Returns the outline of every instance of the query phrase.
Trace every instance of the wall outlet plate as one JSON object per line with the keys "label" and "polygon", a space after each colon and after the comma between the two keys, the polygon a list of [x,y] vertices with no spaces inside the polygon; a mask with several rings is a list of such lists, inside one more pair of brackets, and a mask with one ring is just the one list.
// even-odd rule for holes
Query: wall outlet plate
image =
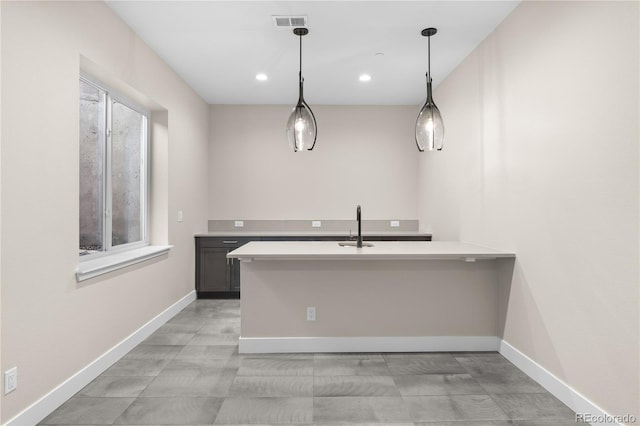
{"label": "wall outlet plate", "polygon": [[390,223],[390,227],[400,227],[400,221],[396,220],[391,220]]}
{"label": "wall outlet plate", "polygon": [[177,211],[177,221],[179,222],[183,222],[184,218],[184,215],[182,210],[178,210],[180,211]]}
{"label": "wall outlet plate", "polygon": [[314,307],[307,307],[307,321],[315,321],[316,319],[316,308]]}
{"label": "wall outlet plate", "polygon": [[244,227],[244,221],[240,220],[236,220],[235,222],[234,220],[234,227]]}
{"label": "wall outlet plate", "polygon": [[322,225],[321,221],[312,221],[312,227],[317,228],[321,227]]}
{"label": "wall outlet plate", "polygon": [[4,372],[4,393],[5,395],[17,389],[17,366],[12,368]]}

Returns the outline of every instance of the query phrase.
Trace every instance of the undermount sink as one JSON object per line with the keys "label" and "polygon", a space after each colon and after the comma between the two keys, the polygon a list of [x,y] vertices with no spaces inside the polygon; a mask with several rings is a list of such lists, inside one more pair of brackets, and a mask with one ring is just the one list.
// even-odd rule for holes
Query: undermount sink
{"label": "undermount sink", "polygon": [[[339,246],[352,246],[357,247],[357,241],[345,241],[341,242],[338,242]],[[362,242],[362,247],[372,247],[375,245],[374,244],[367,242]]]}

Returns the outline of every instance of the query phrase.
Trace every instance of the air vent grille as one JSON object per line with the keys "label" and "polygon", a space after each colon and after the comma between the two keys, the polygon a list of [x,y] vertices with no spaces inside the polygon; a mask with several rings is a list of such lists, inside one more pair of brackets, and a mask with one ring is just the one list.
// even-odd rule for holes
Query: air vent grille
{"label": "air vent grille", "polygon": [[301,27],[308,27],[307,16],[297,15],[293,16],[277,15],[272,16],[274,23],[277,28],[284,29],[294,28]]}

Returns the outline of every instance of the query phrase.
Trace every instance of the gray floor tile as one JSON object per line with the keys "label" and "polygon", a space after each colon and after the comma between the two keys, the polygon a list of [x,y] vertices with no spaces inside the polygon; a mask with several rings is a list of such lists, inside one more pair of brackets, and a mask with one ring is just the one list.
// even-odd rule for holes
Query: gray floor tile
{"label": "gray floor tile", "polygon": [[214,310],[208,315],[208,319],[227,319],[240,318],[240,311],[239,306],[227,306],[225,307],[220,307]]}
{"label": "gray floor tile", "polygon": [[495,352],[412,353],[238,354],[237,345],[240,322],[240,305],[238,300],[196,300],[175,317],[48,417],[47,424],[81,425],[86,424],[151,424],[160,425],[215,424],[224,424],[332,426],[343,424],[366,426],[380,425],[413,426],[412,418],[417,426],[552,426],[568,426],[574,424],[575,414],[499,354]]}
{"label": "gray floor tile", "polygon": [[494,373],[492,374],[476,375],[475,378],[485,391],[490,394],[517,393],[546,393],[547,391],[539,384],[522,372],[518,371],[513,372],[509,370],[510,371],[499,374]]}
{"label": "gray floor tile", "polygon": [[170,323],[176,324],[183,323],[188,323],[203,322],[207,321],[208,317],[202,315],[198,312],[191,310],[183,310],[177,314],[167,322]]}
{"label": "gray floor tile", "polygon": [[382,354],[385,359],[415,359],[439,357],[454,357],[455,353],[449,352],[389,352]]}
{"label": "gray floor tile", "polygon": [[391,376],[314,376],[313,393],[315,397],[365,396],[401,396]]}
{"label": "gray floor tile", "polygon": [[312,376],[314,369],[312,358],[299,359],[288,357],[270,357],[268,358],[245,358],[240,361],[240,366],[238,370],[238,376]]}
{"label": "gray floor tile", "polygon": [[195,333],[182,333],[176,332],[172,333],[164,331],[160,332],[157,332],[153,334],[146,339],[140,344],[145,345],[179,345],[179,346],[187,344],[195,335]]}
{"label": "gray floor tile", "polygon": [[552,419],[550,420],[512,420],[510,425],[519,426],[574,426],[582,424],[575,421],[575,419],[571,421],[565,420]]}
{"label": "gray floor tile", "polygon": [[223,403],[215,420],[215,424],[282,424],[311,423],[313,415],[313,398],[226,398]]}
{"label": "gray floor tile", "polygon": [[409,422],[411,419],[407,408],[402,398],[396,397],[314,397],[314,410],[313,419],[314,423],[331,423],[335,424],[346,423],[364,423],[368,422],[379,423],[386,423]]}
{"label": "gray floor tile", "polygon": [[39,424],[48,425],[79,425],[83,424],[92,425],[106,424],[110,425],[134,402],[135,398],[119,398],[107,397],[103,398],[95,397],[73,397],[56,410]]}
{"label": "gray floor tile", "polygon": [[538,421],[545,420],[552,420],[571,421],[575,419],[575,413],[560,401],[549,394],[524,394],[506,394],[492,395],[492,397],[499,406],[506,412],[510,419],[517,420],[534,420]]}
{"label": "gray floor tile", "polygon": [[431,374],[427,375],[415,375],[395,376],[393,377],[400,393],[404,396],[437,395],[472,394],[482,394],[486,393],[474,378],[468,374]]}
{"label": "gray floor tile", "polygon": [[467,351],[465,352],[449,352],[451,355],[457,358],[460,357],[489,357],[487,358],[496,357],[504,358],[496,351]]}
{"label": "gray floor tile", "polygon": [[182,324],[170,323],[166,323],[159,328],[155,333],[195,333],[203,326],[204,322],[200,323],[192,323]]}
{"label": "gray floor tile", "polygon": [[123,358],[118,361],[103,373],[102,376],[155,376],[159,374],[165,366],[166,366],[172,361],[169,359],[129,359]]}
{"label": "gray floor tile", "polygon": [[313,354],[314,360],[327,359],[364,359],[384,361],[384,355],[377,353],[317,353]]}
{"label": "gray floor tile", "polygon": [[197,332],[203,334],[233,334],[240,335],[240,318],[233,318],[231,319],[211,319],[205,322],[204,326]]}
{"label": "gray floor tile", "polygon": [[453,395],[449,396],[415,396],[403,397],[407,404],[413,420],[417,422],[454,421],[503,420],[508,420],[507,416],[499,406],[487,395]]}
{"label": "gray floor tile", "polygon": [[186,344],[189,345],[211,346],[226,345],[238,346],[239,335],[235,334],[204,334],[198,333]]}
{"label": "gray floor tile", "polygon": [[136,359],[140,360],[159,359],[173,359],[181,350],[181,346],[161,345],[139,345],[124,356],[124,359]]}
{"label": "gray floor tile", "polygon": [[237,352],[237,347],[227,345],[205,346],[187,345],[180,348],[179,352],[175,357],[176,360],[206,360],[216,358],[228,358]]}
{"label": "gray floor tile", "polygon": [[[502,421],[465,421],[443,422],[415,422],[414,425],[417,426],[512,426],[511,421],[506,420]],[[576,426],[575,424],[572,426]]]}
{"label": "gray floor tile", "polygon": [[93,381],[78,393],[79,396],[102,397],[138,397],[154,378],[149,376],[100,376]]}
{"label": "gray floor tile", "polygon": [[208,318],[203,318],[196,314],[191,314],[185,315],[176,316],[169,321],[166,325],[179,325],[192,330],[198,330],[203,327]]}
{"label": "gray floor tile", "polygon": [[210,372],[194,376],[161,375],[155,378],[152,383],[148,386],[141,395],[143,397],[172,397],[183,396],[206,397],[226,397],[235,377],[235,370],[228,370],[222,369],[215,372]]}
{"label": "gray floor tile", "polygon": [[115,424],[122,425],[189,425],[212,424],[224,399],[218,398],[198,398],[190,397],[175,398],[138,398],[120,417]]}
{"label": "gray floor tile", "polygon": [[[394,426],[415,426],[414,422],[404,422],[388,421],[383,422],[346,422],[338,423],[334,422],[330,423],[318,422],[314,422],[312,426],[335,426],[339,425],[360,426],[381,426],[385,425]],[[457,425],[449,425],[451,426],[455,426]],[[459,426],[463,425],[458,425]]]}
{"label": "gray floor tile", "polygon": [[314,375],[319,376],[347,376],[364,375],[381,376],[390,375],[390,372],[385,361],[374,358],[363,358],[319,358],[314,360]]}
{"label": "gray floor tile", "polygon": [[232,370],[237,373],[237,366],[232,363],[233,358],[214,358],[210,359],[182,360],[173,360],[160,372],[159,376],[190,376],[194,377],[219,372],[222,370]]}
{"label": "gray floor tile", "polygon": [[299,360],[303,360],[312,361],[314,358],[314,354],[310,353],[268,353],[266,354],[247,354],[241,355],[247,359],[278,359]]}
{"label": "gray floor tile", "polygon": [[233,397],[312,397],[314,389],[313,376],[236,376],[234,381],[229,391],[229,395]]}
{"label": "gray floor tile", "polygon": [[401,355],[384,355],[391,374],[395,376],[406,375],[435,374],[458,374],[467,372],[464,368],[451,354],[414,354],[413,356]]}
{"label": "gray floor tile", "polygon": [[495,353],[490,355],[464,356],[456,356],[456,360],[464,367],[467,372],[473,376],[496,374],[503,374],[513,372],[520,372],[520,370],[499,354]]}

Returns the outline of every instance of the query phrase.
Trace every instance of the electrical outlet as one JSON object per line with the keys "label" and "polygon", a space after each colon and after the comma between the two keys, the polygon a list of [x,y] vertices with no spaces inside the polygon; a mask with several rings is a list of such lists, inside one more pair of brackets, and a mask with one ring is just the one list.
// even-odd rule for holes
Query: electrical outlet
{"label": "electrical outlet", "polygon": [[316,308],[314,307],[307,307],[307,321],[315,321],[316,319]]}
{"label": "electrical outlet", "polygon": [[14,367],[5,371],[4,376],[4,393],[5,395],[17,389],[17,367]]}
{"label": "electrical outlet", "polygon": [[400,227],[400,221],[396,220],[392,220],[391,222],[390,220],[390,227]]}
{"label": "electrical outlet", "polygon": [[312,227],[317,228],[321,227],[322,225],[321,221],[312,221]]}
{"label": "electrical outlet", "polygon": [[244,221],[240,220],[236,220],[235,222],[234,220],[234,227],[244,227]]}
{"label": "electrical outlet", "polygon": [[177,213],[177,221],[179,222],[183,222],[184,218],[184,215],[182,210],[179,210]]}

